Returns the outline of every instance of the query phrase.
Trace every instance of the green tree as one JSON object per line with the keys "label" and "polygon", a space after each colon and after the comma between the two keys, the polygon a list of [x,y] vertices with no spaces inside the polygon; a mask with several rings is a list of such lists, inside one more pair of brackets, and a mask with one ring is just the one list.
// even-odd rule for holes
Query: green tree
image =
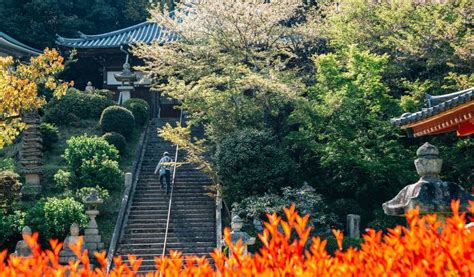
{"label": "green tree", "polygon": [[317,191],[325,194],[333,199],[342,198],[355,198],[364,209],[376,207],[394,195],[400,188],[414,180],[410,157],[412,153],[400,143],[396,130],[388,120],[401,112],[396,100],[391,97],[389,89],[381,80],[389,57],[358,50],[355,46],[351,46],[346,53],[320,55],[314,59],[317,70],[316,84],[308,93],[307,98],[301,101],[292,115],[292,120],[299,129],[288,137],[290,143],[295,145],[295,151],[303,153],[302,162],[309,178],[314,178],[318,186]]}

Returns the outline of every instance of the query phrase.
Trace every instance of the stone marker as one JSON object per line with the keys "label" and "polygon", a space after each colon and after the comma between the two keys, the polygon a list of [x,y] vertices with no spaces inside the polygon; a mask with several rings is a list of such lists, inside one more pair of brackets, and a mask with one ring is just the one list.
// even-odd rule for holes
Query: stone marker
{"label": "stone marker", "polygon": [[415,161],[416,170],[420,177],[419,181],[415,184],[409,185],[404,188],[391,200],[382,204],[384,212],[388,215],[403,216],[408,210],[419,206],[420,210],[420,214],[436,213],[442,217],[451,213],[451,201],[455,199],[460,200],[460,211],[466,211],[469,206],[469,201],[474,201],[474,197],[463,188],[455,183],[442,181],[439,177],[442,165],[442,159],[439,158],[439,150],[434,146],[427,142],[418,149],[416,153],[418,157]]}
{"label": "stone marker", "polygon": [[[70,235],[66,237],[62,249],[59,254],[59,263],[64,265],[69,263],[69,261],[76,261],[79,259],[78,258],[75,253],[71,250],[70,246],[73,245],[77,245],[82,236],[79,235],[79,226],[77,223],[73,223],[70,227]],[[82,245],[81,252],[85,251],[84,250],[84,245]]]}
{"label": "stone marker", "polygon": [[14,255],[20,257],[27,257],[31,255],[32,255],[32,251],[30,247],[28,245],[26,241],[27,237],[30,237],[32,234],[31,228],[27,226],[24,226],[22,230],[22,237],[23,239],[17,242],[15,249]]}
{"label": "stone marker", "polygon": [[347,233],[348,237],[353,238],[360,238],[360,215],[352,214],[348,214],[347,217]]}
{"label": "stone marker", "polygon": [[256,237],[250,237],[246,232],[240,231],[243,226],[243,220],[237,215],[236,215],[232,218],[231,223],[231,243],[235,245],[240,239],[242,242],[242,244],[244,248],[244,255],[248,254],[247,253],[247,246],[255,244],[256,239],[254,238]]}
{"label": "stone marker", "polygon": [[88,81],[86,86],[85,88],[85,92],[92,93],[96,92],[95,91],[95,87],[93,86],[91,81]]}

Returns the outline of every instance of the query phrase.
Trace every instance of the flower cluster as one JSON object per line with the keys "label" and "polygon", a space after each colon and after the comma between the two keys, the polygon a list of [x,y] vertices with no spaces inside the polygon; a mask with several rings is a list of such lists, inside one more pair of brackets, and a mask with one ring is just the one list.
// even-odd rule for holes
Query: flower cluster
{"label": "flower cluster", "polygon": [[[439,220],[436,215],[421,216],[416,208],[407,214],[407,227],[401,226],[389,230],[387,235],[370,230],[364,235],[364,242],[359,249],[350,248],[342,252],[343,233],[339,231],[334,231],[340,248],[333,257],[325,251],[326,242],[317,237],[309,238],[308,215],[302,217],[297,214],[294,206],[285,209],[285,219],[274,214],[269,216],[263,233],[258,235],[264,246],[254,255],[244,255],[244,249],[240,241],[234,245],[230,242],[230,230],[225,230],[225,239],[232,253],[229,257],[219,250],[212,252],[212,263],[204,257],[185,257],[180,253],[172,251],[168,257],[155,257],[157,272],[147,273],[147,276],[350,276],[354,275],[377,276],[474,276],[474,228],[466,228],[466,213],[459,213],[459,202],[453,202],[452,207],[453,214],[445,220]],[[10,257],[6,261],[7,251],[0,253],[0,276],[61,276],[67,273],[71,276],[136,276],[142,260],[130,255],[128,264],[123,263],[120,257],[114,258],[114,266],[110,272],[106,272],[106,264],[105,253],[95,253],[96,257],[101,266],[92,270],[87,251],[81,252],[81,245],[72,245],[71,248],[80,259],[76,262],[71,262],[65,266],[58,264],[58,254],[62,246],[58,241],[51,241],[51,250],[40,251],[36,243],[37,233],[27,240],[34,253],[29,258]],[[474,213],[474,203],[471,203],[470,212]],[[308,239],[311,243],[307,248]]]}

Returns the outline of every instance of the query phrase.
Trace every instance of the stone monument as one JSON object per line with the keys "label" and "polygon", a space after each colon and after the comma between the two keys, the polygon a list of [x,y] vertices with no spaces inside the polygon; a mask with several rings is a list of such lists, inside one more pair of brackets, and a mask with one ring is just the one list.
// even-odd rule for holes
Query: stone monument
{"label": "stone monument", "polygon": [[360,219],[361,219],[360,215],[354,214],[348,214],[347,217],[347,233],[348,237],[353,238],[360,238]]}
{"label": "stone monument", "polygon": [[245,232],[241,231],[241,230],[243,226],[243,220],[237,215],[236,215],[232,217],[231,224],[231,241],[234,245],[240,240],[242,241],[242,245],[244,248],[244,255],[248,254],[247,253],[247,246],[255,244],[256,239],[254,238],[256,237],[251,237]]}
{"label": "stone monument", "polygon": [[104,250],[104,244],[101,240],[101,234],[100,236],[97,223],[95,219],[99,212],[97,206],[103,203],[103,200],[98,197],[97,191],[93,190],[92,193],[83,199],[83,203],[87,206],[86,214],[90,217],[89,223],[88,223],[84,232],[84,239],[85,247],[89,250],[89,254],[93,257],[94,252]]}
{"label": "stone monument", "polygon": [[[73,223],[70,227],[70,235],[66,237],[65,241],[64,241],[62,249],[59,254],[59,263],[64,265],[69,263],[69,261],[76,261],[79,259],[78,258],[75,253],[71,250],[70,245],[77,245],[77,244],[82,237],[79,234],[79,226],[77,223]],[[84,246],[82,246],[81,252],[84,251]]]}
{"label": "stone monument", "polygon": [[27,237],[30,237],[32,234],[31,228],[27,226],[24,226],[22,230],[22,237],[23,239],[17,242],[15,249],[14,255],[20,257],[27,257],[31,255],[32,255],[32,251],[26,241]]}
{"label": "stone monument", "polygon": [[451,204],[452,200],[460,200],[460,211],[466,211],[469,206],[469,200],[474,201],[474,196],[470,195],[465,189],[455,183],[442,181],[439,177],[442,165],[442,159],[439,158],[439,150],[434,146],[428,143],[424,143],[416,152],[418,158],[415,161],[415,166],[420,178],[417,183],[409,185],[404,188],[391,200],[382,204],[384,212],[388,215],[404,216],[407,211],[418,206],[420,210],[420,214],[435,213],[443,217],[451,212]]}
{"label": "stone monument", "polygon": [[24,199],[34,199],[41,191],[41,187],[40,178],[42,174],[42,160],[43,156],[42,149],[42,139],[39,127],[40,123],[40,119],[37,110],[26,113],[24,116],[24,121],[27,125],[26,129],[23,133],[22,143],[20,151],[20,157],[19,162],[21,165],[20,173],[24,174],[25,178],[25,183],[21,191],[22,195]]}
{"label": "stone monument", "polygon": [[91,81],[88,81],[86,86],[85,88],[85,92],[92,93],[96,92],[95,91],[95,87],[93,86]]}

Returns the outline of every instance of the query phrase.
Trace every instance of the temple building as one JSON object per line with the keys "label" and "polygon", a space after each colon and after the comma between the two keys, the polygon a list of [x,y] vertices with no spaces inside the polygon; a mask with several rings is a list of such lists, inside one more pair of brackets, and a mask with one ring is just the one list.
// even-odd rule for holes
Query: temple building
{"label": "temple building", "polygon": [[122,29],[102,34],[90,35],[79,33],[79,38],[66,38],[58,36],[56,42],[64,56],[74,49],[77,53],[78,62],[75,65],[75,76],[92,76],[87,80],[77,80],[78,88],[82,88],[88,81],[92,81],[94,86],[101,89],[107,89],[116,92],[116,100],[122,102],[129,98],[140,98],[146,100],[152,108],[152,114],[156,116],[160,115],[166,117],[176,116],[177,111],[173,110],[176,101],[160,95],[158,91],[151,89],[152,85],[151,80],[145,76],[144,72],[133,72],[133,66],[144,65],[141,60],[129,54],[128,47],[132,44],[139,42],[151,43],[157,41],[162,44],[171,42],[177,39],[176,34],[170,33],[159,25],[151,22],[145,22]]}
{"label": "temple building", "polygon": [[427,108],[424,108],[420,111],[413,113],[405,113],[399,118],[395,118],[391,120],[392,124],[399,126],[407,131],[410,137],[418,137],[428,135],[433,135],[456,131],[457,136],[466,136],[474,134],[474,88],[470,88],[458,92],[437,96],[426,95]]}
{"label": "temple building", "polygon": [[15,58],[22,60],[27,60],[31,57],[41,54],[41,51],[37,50],[18,41],[4,33],[0,31],[0,56],[12,56]]}

